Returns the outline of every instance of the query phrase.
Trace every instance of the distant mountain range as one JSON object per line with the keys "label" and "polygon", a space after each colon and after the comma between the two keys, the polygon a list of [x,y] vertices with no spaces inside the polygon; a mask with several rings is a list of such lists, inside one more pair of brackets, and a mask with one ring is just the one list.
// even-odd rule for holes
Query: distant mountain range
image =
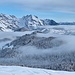
{"label": "distant mountain range", "polygon": [[23,29],[24,30],[37,29],[38,26],[49,25],[57,25],[58,23],[53,20],[48,19],[44,19],[44,20],[37,17],[38,16],[28,15],[24,16],[21,18],[17,18],[16,16],[12,15],[0,14],[0,31],[9,31],[22,30]]}
{"label": "distant mountain range", "polygon": [[41,19],[34,15],[28,15],[24,16],[21,18],[17,18],[17,17],[13,15],[9,15],[3,14],[1,12],[0,17],[0,31],[23,31],[37,29],[39,25],[40,26],[51,25],[75,25],[75,22],[63,22],[57,23],[56,21],[49,19]]}
{"label": "distant mountain range", "polygon": [[75,25],[75,22],[60,22],[59,25]]}

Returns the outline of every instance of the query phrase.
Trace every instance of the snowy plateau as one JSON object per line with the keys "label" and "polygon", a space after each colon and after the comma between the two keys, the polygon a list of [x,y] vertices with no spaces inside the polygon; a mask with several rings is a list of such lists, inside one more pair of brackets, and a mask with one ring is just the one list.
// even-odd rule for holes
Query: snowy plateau
{"label": "snowy plateau", "polygon": [[0,66],[0,75],[64,75],[75,75],[75,25],[57,25],[57,23],[55,21],[47,19],[44,20],[40,19],[36,16],[29,15],[21,17],[20,19],[15,17],[14,15],[10,15],[0,14]]}

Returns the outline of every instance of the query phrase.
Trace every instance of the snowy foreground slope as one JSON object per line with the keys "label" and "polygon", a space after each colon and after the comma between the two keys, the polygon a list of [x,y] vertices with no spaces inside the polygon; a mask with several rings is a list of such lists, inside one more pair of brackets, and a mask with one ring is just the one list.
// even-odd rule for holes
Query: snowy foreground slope
{"label": "snowy foreground slope", "polygon": [[61,71],[56,71],[50,70],[40,69],[30,68],[26,67],[12,66],[0,66],[0,75],[75,75],[75,72],[71,72]]}

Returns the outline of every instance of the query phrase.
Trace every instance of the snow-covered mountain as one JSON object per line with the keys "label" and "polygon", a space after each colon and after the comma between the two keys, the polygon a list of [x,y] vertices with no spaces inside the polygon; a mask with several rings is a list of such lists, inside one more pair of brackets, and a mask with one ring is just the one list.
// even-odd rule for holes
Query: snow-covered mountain
{"label": "snow-covered mountain", "polygon": [[41,19],[34,15],[35,16],[31,15],[25,15],[27,16],[23,16],[20,20],[20,27],[22,25],[30,29],[37,29],[38,26],[49,25],[56,25],[59,24],[54,21],[55,20],[45,19]]}
{"label": "snow-covered mountain", "polygon": [[[30,46],[34,46],[39,49],[46,49],[50,48],[57,47],[63,44],[63,41],[62,40],[58,40],[54,38],[56,37],[47,37],[49,38],[41,37],[37,37],[35,32],[31,33],[33,34],[28,34],[24,35],[21,37],[15,40],[10,43],[5,45],[4,47],[3,45],[3,50],[4,48],[7,49],[5,48],[10,48],[11,47],[16,49],[18,47],[27,45]],[[6,46],[7,46],[8,47],[6,47]]]}
{"label": "snow-covered mountain", "polygon": [[39,26],[44,25],[42,21],[36,16],[30,15],[25,15],[27,16],[23,16],[20,20],[20,25],[22,25],[26,27],[32,29],[30,28],[36,29],[38,25]]}
{"label": "snow-covered mountain", "polygon": [[11,31],[17,29],[15,28],[19,28],[18,23],[18,19],[13,15],[0,14],[0,31]]}
{"label": "snow-covered mountain", "polygon": [[58,23],[57,23],[53,20],[47,19],[46,19],[42,20],[42,21],[44,25],[58,25]]}
{"label": "snow-covered mountain", "polygon": [[27,30],[37,29],[38,26],[49,25],[56,25],[57,23],[55,21],[51,20],[48,19],[44,20],[41,19],[36,16],[30,15],[23,16],[22,18],[17,18],[16,16],[12,15],[0,14],[0,31],[9,31],[20,30],[24,30],[22,31]]}

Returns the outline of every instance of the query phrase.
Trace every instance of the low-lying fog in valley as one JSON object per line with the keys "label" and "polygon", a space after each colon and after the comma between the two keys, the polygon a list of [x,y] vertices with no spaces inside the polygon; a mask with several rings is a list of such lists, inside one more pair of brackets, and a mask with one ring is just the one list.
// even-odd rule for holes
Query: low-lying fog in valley
{"label": "low-lying fog in valley", "polygon": [[73,26],[67,26],[61,25],[63,26],[58,25],[60,26],[42,26],[39,28],[45,28],[45,30],[41,32],[40,30],[39,32],[35,30],[22,32],[0,32],[0,64],[3,65],[17,65],[33,67],[43,68],[47,69],[62,70],[74,71],[75,69],[75,30],[74,32],[75,27]]}

